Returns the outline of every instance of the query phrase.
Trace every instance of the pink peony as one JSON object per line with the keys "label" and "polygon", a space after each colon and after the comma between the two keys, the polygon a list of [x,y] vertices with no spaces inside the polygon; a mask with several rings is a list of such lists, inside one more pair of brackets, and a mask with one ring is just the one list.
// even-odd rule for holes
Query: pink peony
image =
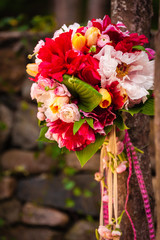
{"label": "pink peony", "polygon": [[113,124],[113,122],[116,117],[116,116],[111,110],[111,108],[103,109],[99,107],[97,107],[97,108],[92,111],[94,112],[86,113],[88,112],[83,112],[84,116],[88,117],[89,118],[93,118],[94,120],[94,128],[95,132],[99,133],[100,134],[105,135],[104,127],[108,126]]}
{"label": "pink peony", "polygon": [[94,131],[90,128],[88,124],[86,123],[83,124],[75,135],[73,133],[73,123],[67,123],[62,121],[62,120],[59,119],[53,122],[48,122],[47,125],[49,128],[45,136],[51,140],[56,140],[60,148],[64,147],[64,146],[68,149],[73,151],[77,151],[81,150],[91,143],[93,143],[95,142],[95,138]]}

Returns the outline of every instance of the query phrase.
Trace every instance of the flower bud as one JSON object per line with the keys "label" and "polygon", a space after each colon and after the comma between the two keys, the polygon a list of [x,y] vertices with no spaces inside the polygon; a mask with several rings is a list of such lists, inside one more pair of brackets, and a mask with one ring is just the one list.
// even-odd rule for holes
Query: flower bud
{"label": "flower bud", "polygon": [[72,44],[75,49],[80,51],[85,45],[86,43],[86,37],[79,33],[75,33],[72,39]]}
{"label": "flower bud", "polygon": [[30,63],[32,64],[27,64],[26,68],[26,72],[30,75],[34,77],[37,75],[38,71],[38,65],[34,63]]}
{"label": "flower bud", "polygon": [[88,28],[85,34],[85,36],[87,40],[87,46],[90,47],[93,45],[96,45],[98,37],[100,36],[100,30],[98,28],[94,27],[89,27],[91,28]]}
{"label": "flower bud", "polygon": [[105,89],[103,88],[102,87],[99,91],[99,92],[102,96],[101,102],[99,104],[100,107],[103,108],[108,108],[106,107],[110,106],[112,100],[111,97],[110,93]]}
{"label": "flower bud", "polygon": [[41,121],[44,121],[45,120],[45,116],[42,112],[38,112],[37,114],[37,118]]}
{"label": "flower bud", "polygon": [[124,161],[120,163],[116,169],[117,174],[118,173],[121,173],[125,171],[126,169],[126,165],[127,161]]}
{"label": "flower bud", "polygon": [[99,182],[102,180],[103,176],[104,175],[99,172],[96,172],[94,176],[94,179]]}

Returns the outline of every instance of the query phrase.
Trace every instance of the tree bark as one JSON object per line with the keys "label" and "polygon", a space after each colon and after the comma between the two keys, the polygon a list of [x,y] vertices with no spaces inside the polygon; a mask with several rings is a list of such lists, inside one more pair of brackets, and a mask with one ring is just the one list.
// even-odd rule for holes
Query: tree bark
{"label": "tree bark", "polygon": [[61,27],[64,24],[68,25],[67,26],[74,23],[75,22],[80,22],[80,4],[81,4],[80,0],[54,0],[56,1],[52,2],[53,6],[52,8],[54,9],[55,16],[57,23],[57,27]]}
{"label": "tree bark", "polygon": [[[140,34],[145,34],[148,38],[150,34],[150,25],[152,13],[152,0],[129,0],[131,1],[123,0],[111,0],[111,14],[112,22],[115,23],[118,21],[122,21],[127,27],[130,32],[137,32]],[[137,114],[133,117],[127,114],[126,117],[126,123],[129,128],[129,134],[133,145],[144,151],[144,154],[138,154],[138,157],[143,175],[150,201],[152,212],[154,208],[154,196],[152,184],[151,167],[148,150],[149,138],[149,117],[141,114]],[[144,206],[136,176],[133,169],[133,173],[130,182],[130,194],[128,203],[127,208],[131,217],[133,222],[136,229],[137,236],[137,240],[146,240],[150,239],[149,237],[148,226],[145,214]],[[120,174],[118,179],[119,191],[118,193],[119,197],[119,215],[124,208],[125,201],[126,195],[126,185],[128,173],[123,173],[121,176]],[[130,240],[134,239],[132,228],[128,218],[125,213],[122,222],[121,227],[123,234],[120,240]]]}
{"label": "tree bark", "polygon": [[160,170],[160,127],[160,85],[160,44],[160,6],[159,9],[159,28],[158,32],[156,36],[156,42],[155,40],[156,46],[156,50],[155,69],[155,92],[154,90],[155,96],[155,113],[154,126],[155,144],[155,150],[156,154],[155,159],[156,157],[156,190],[157,188],[156,196],[157,214],[157,240],[159,239],[160,233]]}
{"label": "tree bark", "polygon": [[94,19],[99,18],[103,18],[105,14],[109,15],[110,13],[110,0],[88,0],[87,13],[87,18],[91,20],[91,19],[96,18]]}

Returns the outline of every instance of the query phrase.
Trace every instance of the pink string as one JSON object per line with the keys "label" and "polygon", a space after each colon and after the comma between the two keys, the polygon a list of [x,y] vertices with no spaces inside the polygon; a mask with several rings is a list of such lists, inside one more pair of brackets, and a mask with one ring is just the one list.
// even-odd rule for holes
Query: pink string
{"label": "pink string", "polygon": [[136,175],[137,176],[138,182],[140,189],[144,204],[145,211],[147,220],[148,222],[149,234],[150,240],[155,240],[154,227],[152,218],[152,214],[150,204],[148,195],[144,181],[142,172],[140,168],[140,166],[137,155],[134,149],[133,144],[132,144],[128,133],[126,129],[126,143],[128,150],[129,148],[132,154],[133,162]]}
{"label": "pink string", "polygon": [[104,203],[103,206],[103,213],[104,221],[104,225],[108,225],[109,221],[108,220],[108,203]]}
{"label": "pink string", "polygon": [[129,144],[127,143],[131,142],[127,140],[131,140],[127,137],[129,137],[127,133],[126,132],[124,141],[126,145],[126,147],[127,155],[129,163],[129,175],[127,181],[127,194],[125,204],[125,211],[128,217],[131,224],[134,235],[134,240],[136,240],[137,239],[136,234],[136,230],[135,228],[132,220],[127,209],[127,205],[129,197],[129,185],[130,179],[132,175],[132,163],[130,151]]}

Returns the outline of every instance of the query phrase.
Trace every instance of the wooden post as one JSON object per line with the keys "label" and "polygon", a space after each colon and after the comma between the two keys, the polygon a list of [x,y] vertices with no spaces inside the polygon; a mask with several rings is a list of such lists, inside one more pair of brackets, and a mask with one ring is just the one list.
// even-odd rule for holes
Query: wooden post
{"label": "wooden post", "polygon": [[159,8],[159,28],[158,32],[156,36],[156,42],[155,40],[156,46],[156,50],[155,69],[155,92],[154,90],[155,96],[155,110],[154,127],[155,143],[156,161],[156,196],[157,214],[157,240],[159,240],[160,236],[160,6]]}
{"label": "wooden post", "polygon": [[[144,34],[149,38],[150,29],[150,25],[152,13],[152,0],[129,0],[111,0],[111,14],[112,22],[115,23],[118,21],[122,21],[127,27],[130,32],[137,32],[140,34]],[[131,115],[126,115],[126,122],[128,127],[130,128],[129,133],[133,145],[144,151],[144,154],[139,154],[138,157],[146,186],[149,196],[151,207],[153,212],[154,204],[154,196],[152,184],[151,170],[150,168],[151,166],[148,152],[149,136],[149,117],[141,114],[137,114],[133,117],[129,116]],[[137,240],[148,240],[149,238],[148,225],[146,219],[143,203],[135,173],[133,172],[130,183],[130,195],[127,208],[129,212],[135,227],[137,231]],[[118,193],[119,197],[119,214],[124,210],[126,187],[128,173],[124,173],[119,176],[118,181],[119,189]],[[123,234],[120,240],[133,240],[133,233],[132,228],[127,216],[124,215],[121,227]]]}

